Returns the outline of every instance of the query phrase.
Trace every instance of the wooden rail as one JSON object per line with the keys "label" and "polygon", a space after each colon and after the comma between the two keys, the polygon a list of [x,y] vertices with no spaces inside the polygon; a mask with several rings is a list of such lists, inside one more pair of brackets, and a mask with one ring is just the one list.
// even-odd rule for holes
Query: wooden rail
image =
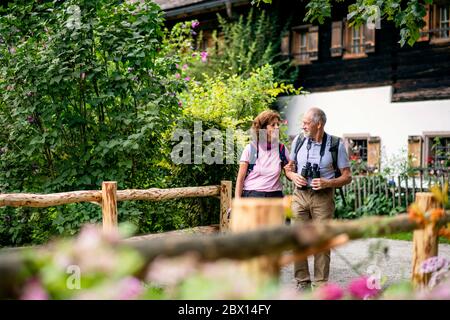
{"label": "wooden rail", "polygon": [[46,207],[83,202],[92,202],[102,206],[103,227],[109,230],[117,227],[117,202],[122,201],[144,200],[149,201],[157,201],[186,198],[201,197],[212,197],[216,196],[220,197],[221,210],[220,211],[220,224],[222,232],[228,228],[228,214],[231,207],[231,199],[232,185],[231,181],[222,181],[220,185],[163,189],[154,188],[146,189],[137,189],[117,190],[116,182],[112,181],[102,183],[102,190],[77,191],[49,194],[14,193],[8,194],[0,194],[0,207],[4,206],[21,207]]}
{"label": "wooden rail", "polygon": [[[283,225],[238,233],[224,233],[209,235],[180,235],[173,237],[167,237],[132,239],[125,240],[121,243],[138,250],[149,265],[156,257],[163,256],[171,257],[181,255],[186,253],[195,252],[200,259],[211,261],[226,258],[240,260],[244,260],[265,255],[281,254],[286,250],[295,250],[299,259],[343,243],[342,236],[349,240],[378,236],[401,232],[411,231],[422,228],[415,222],[410,220],[407,214],[402,214],[395,217],[371,217],[348,221],[333,220],[307,223],[288,226]],[[0,250],[0,298],[7,297],[13,288],[17,287],[22,270],[26,263],[26,257],[23,253],[23,249]],[[436,224],[437,228],[450,222],[450,211],[446,213]],[[418,259],[413,261],[418,264]],[[146,266],[142,266],[145,271]]]}

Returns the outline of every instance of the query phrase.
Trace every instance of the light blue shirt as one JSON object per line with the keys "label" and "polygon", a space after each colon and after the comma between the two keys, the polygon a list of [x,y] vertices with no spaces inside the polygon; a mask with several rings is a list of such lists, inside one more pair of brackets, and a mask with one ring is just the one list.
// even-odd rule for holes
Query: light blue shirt
{"label": "light blue shirt", "polygon": [[[326,148],[324,154],[320,162],[320,151],[322,142],[318,143],[311,140],[311,147],[309,151],[309,156],[308,161],[312,164],[319,164],[320,172],[320,176],[327,179],[335,178],[335,174],[333,166],[331,152],[329,151],[331,144],[331,136],[327,134]],[[302,146],[297,153],[297,173],[301,173],[302,168],[306,165],[308,154],[307,146],[309,138],[306,138]],[[340,138],[337,163],[339,169],[350,167],[347,151],[343,142]],[[291,151],[290,158],[295,160],[295,147],[299,136],[297,135],[293,141],[291,147]],[[308,183],[310,183],[312,179],[308,179]]]}

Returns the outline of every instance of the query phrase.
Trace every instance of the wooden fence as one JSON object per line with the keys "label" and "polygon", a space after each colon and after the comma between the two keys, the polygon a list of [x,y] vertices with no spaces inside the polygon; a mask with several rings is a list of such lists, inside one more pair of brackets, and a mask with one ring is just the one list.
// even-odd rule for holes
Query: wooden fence
{"label": "wooden fence", "polygon": [[122,201],[139,200],[156,201],[185,198],[200,197],[218,197],[220,200],[220,231],[228,230],[229,221],[228,216],[231,209],[232,187],[232,181],[221,181],[221,185],[194,187],[163,189],[154,188],[148,189],[137,189],[117,190],[117,182],[111,181],[102,182],[102,190],[77,191],[49,194],[32,194],[28,193],[0,194],[0,207],[4,206],[21,207],[46,207],[83,202],[92,202],[102,207],[102,222],[104,230],[109,230],[117,228],[117,202]]}
{"label": "wooden fence", "polygon": [[[25,194],[0,194],[0,206],[16,206],[45,207],[77,202],[92,202],[101,203],[103,214],[103,229],[108,230],[117,226],[117,201],[134,200],[160,200],[193,197],[218,196],[221,201],[221,231],[226,230],[231,226],[232,233],[224,233],[217,235],[189,236],[183,235],[173,238],[166,237],[147,239],[125,240],[125,243],[139,251],[148,263],[159,256],[175,256],[195,251],[202,260],[215,260],[223,258],[246,260],[259,257],[264,259],[249,261],[252,265],[251,272],[254,277],[279,270],[280,265],[295,261],[342,244],[350,240],[391,234],[408,231],[414,231],[412,267],[412,281],[416,287],[425,287],[430,277],[419,272],[422,262],[438,254],[438,231],[440,227],[450,222],[450,213],[446,212],[439,220],[424,226],[410,219],[407,214],[401,214],[394,217],[372,217],[349,221],[320,221],[289,226],[285,226],[283,217],[287,201],[264,199],[237,199],[233,201],[233,210],[229,224],[229,209],[231,209],[231,181],[223,181],[220,186],[214,186],[168,189],[126,190],[118,191],[116,182],[103,182],[102,191],[79,191],[47,195]],[[3,250],[0,255],[0,298],[13,288],[20,277],[21,268],[25,263],[25,257],[17,250]],[[431,193],[416,193],[416,202],[424,212],[438,206]],[[293,252],[283,256],[287,249]],[[261,224],[271,225],[271,229],[266,227]]]}

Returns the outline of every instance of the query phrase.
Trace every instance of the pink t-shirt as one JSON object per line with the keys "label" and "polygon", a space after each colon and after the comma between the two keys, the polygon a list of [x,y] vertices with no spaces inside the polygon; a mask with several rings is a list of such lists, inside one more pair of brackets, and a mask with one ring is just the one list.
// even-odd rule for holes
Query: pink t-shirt
{"label": "pink t-shirt", "polygon": [[[245,179],[244,183],[243,190],[250,190],[267,192],[278,191],[282,191],[282,185],[280,180],[281,170],[281,162],[279,154],[279,145],[274,145],[271,150],[267,150],[267,147],[260,144],[259,149],[259,154],[252,171],[250,173]],[[250,162],[250,143],[244,149],[239,162]],[[289,152],[285,146],[284,152],[287,160],[290,161]]]}

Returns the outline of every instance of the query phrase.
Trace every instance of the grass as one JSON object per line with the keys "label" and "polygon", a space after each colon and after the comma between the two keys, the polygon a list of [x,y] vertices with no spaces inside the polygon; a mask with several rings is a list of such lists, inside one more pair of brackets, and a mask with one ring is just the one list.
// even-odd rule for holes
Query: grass
{"label": "grass", "polygon": [[[413,237],[412,232],[401,232],[403,233],[399,233],[383,236],[382,238],[390,239],[395,240],[399,240],[412,241]],[[450,240],[442,237],[439,238],[439,243],[450,244]]]}

